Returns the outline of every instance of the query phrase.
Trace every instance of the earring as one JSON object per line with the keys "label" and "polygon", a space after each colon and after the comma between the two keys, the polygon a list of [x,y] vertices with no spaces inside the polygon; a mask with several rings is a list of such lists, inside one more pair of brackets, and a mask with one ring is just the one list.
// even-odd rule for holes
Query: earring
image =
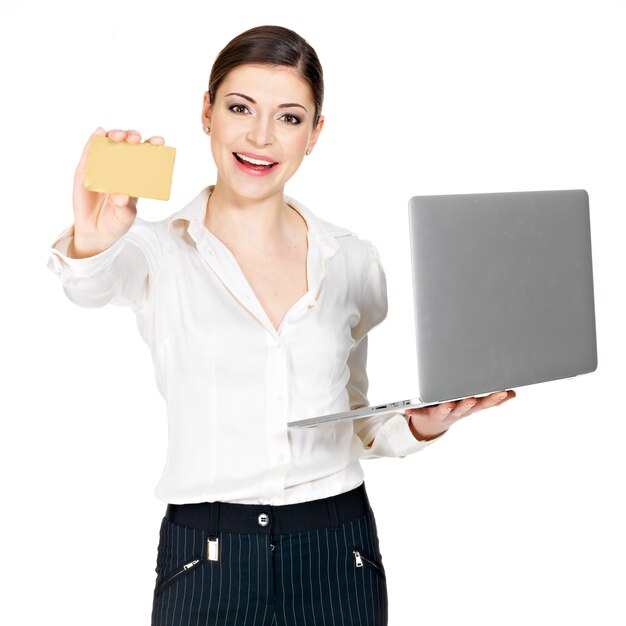
{"label": "earring", "polygon": [[210,127],[204,127],[204,129],[203,129],[206,134],[210,134]]}
{"label": "earring", "polygon": [[308,155],[312,154],[311,153],[311,149],[307,149],[305,154]]}

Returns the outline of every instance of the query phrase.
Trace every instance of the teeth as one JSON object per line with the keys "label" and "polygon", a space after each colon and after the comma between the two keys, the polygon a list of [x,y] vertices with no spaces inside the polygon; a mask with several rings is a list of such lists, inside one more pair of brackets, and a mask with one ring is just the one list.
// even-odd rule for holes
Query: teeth
{"label": "teeth", "polygon": [[262,165],[271,165],[274,163],[272,162],[271,162],[255,159],[250,158],[240,154],[241,153],[236,153],[236,154],[240,159],[244,160],[253,164]]}

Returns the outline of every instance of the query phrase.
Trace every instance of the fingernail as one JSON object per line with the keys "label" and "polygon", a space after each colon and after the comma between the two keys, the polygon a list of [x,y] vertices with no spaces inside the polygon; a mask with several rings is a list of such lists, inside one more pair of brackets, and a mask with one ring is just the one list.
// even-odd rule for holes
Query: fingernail
{"label": "fingernail", "polygon": [[500,401],[507,397],[508,394],[506,392],[504,393],[499,394],[496,396],[496,400]]}

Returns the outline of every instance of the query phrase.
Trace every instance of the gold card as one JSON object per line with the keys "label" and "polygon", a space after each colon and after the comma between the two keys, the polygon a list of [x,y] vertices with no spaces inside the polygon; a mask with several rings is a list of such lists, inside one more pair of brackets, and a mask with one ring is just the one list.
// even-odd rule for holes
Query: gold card
{"label": "gold card", "polygon": [[176,149],[170,146],[155,145],[148,143],[131,144],[124,140],[117,141],[105,136],[94,136],[91,140],[84,187],[93,191],[164,200],[169,200],[172,180]]}

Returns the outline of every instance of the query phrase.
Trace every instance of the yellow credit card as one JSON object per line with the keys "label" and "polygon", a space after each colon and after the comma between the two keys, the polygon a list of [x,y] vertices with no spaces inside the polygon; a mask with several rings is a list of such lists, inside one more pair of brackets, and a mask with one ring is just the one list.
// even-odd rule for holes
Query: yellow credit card
{"label": "yellow credit card", "polygon": [[95,136],[91,138],[84,187],[93,191],[164,200],[169,200],[173,173],[176,149],[170,146],[155,145],[148,143],[131,144],[124,140],[117,141],[105,136]]}

